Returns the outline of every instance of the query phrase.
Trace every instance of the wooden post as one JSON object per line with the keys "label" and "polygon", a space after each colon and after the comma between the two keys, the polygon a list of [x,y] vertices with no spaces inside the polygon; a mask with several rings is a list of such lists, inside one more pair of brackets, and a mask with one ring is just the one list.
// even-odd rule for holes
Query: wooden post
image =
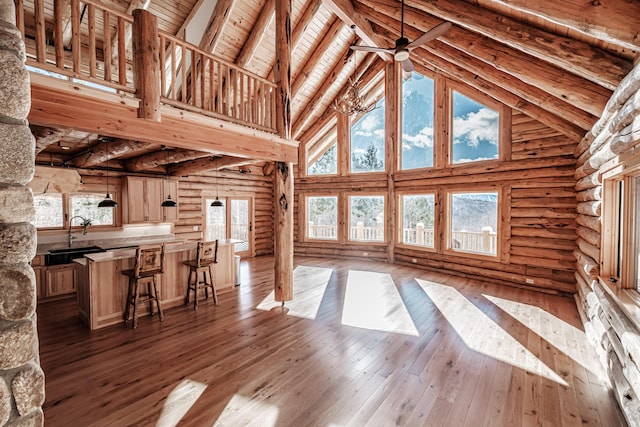
{"label": "wooden post", "polygon": [[[283,302],[293,300],[293,204],[294,200],[293,181],[293,163],[287,162],[277,162],[275,170],[274,194],[275,198],[275,235],[274,260],[275,270],[274,299]],[[278,95],[276,99],[276,128],[280,136],[287,139],[291,137],[291,20],[292,0],[276,0],[275,5],[276,29],[276,63],[274,73]]]}
{"label": "wooden post", "polygon": [[386,215],[387,229],[387,258],[388,262],[393,263],[395,258],[395,247],[399,228],[395,225],[397,220],[397,214],[395,184],[394,176],[398,167],[397,162],[399,141],[401,133],[399,118],[400,114],[402,85],[401,80],[400,64],[396,61],[392,61],[385,66],[385,165],[387,173],[387,185],[388,195]]}
{"label": "wooden post", "polygon": [[134,21],[133,25],[134,79],[137,94],[140,99],[140,103],[137,117],[160,122],[160,70],[158,30],[156,17],[147,11],[137,8],[133,13]]}
{"label": "wooden post", "polygon": [[424,236],[424,224],[422,223],[417,223],[416,228],[416,241],[415,243],[419,245],[424,245],[425,241]]}
{"label": "wooden post", "polygon": [[485,253],[491,253],[491,236],[492,228],[489,226],[484,226],[486,227],[482,227],[482,252]]}

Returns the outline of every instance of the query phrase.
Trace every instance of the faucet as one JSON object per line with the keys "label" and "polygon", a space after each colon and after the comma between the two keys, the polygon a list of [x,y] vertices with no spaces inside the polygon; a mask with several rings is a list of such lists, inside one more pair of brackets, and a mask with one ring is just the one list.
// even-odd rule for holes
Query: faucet
{"label": "faucet", "polygon": [[73,239],[77,237],[72,235],[72,224],[74,219],[78,218],[82,220],[83,232],[84,236],[85,234],[86,236],[88,227],[91,226],[91,220],[83,217],[79,215],[75,215],[69,220],[68,239],[68,243],[71,248]]}

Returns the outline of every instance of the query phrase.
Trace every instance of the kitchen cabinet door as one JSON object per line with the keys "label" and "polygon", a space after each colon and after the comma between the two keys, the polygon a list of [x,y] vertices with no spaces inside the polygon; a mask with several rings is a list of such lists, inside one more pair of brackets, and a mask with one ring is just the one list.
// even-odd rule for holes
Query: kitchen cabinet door
{"label": "kitchen cabinet door", "polygon": [[76,279],[77,281],[75,264],[63,264],[65,265],[53,266],[49,266],[46,270],[45,276],[46,288],[46,297],[52,297],[72,293],[76,291]]}
{"label": "kitchen cabinet door", "polygon": [[126,177],[126,194],[127,198],[126,215],[125,221],[128,223],[139,223],[160,222],[164,222],[164,213],[161,204],[164,199],[163,188],[163,180],[155,178],[133,177]]}

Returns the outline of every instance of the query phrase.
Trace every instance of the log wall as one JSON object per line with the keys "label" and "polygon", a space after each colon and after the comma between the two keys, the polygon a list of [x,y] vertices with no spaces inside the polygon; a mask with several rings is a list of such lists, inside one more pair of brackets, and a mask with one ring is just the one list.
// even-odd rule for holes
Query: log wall
{"label": "log wall", "polygon": [[[446,190],[485,189],[501,192],[503,202],[498,214],[503,218],[502,238],[503,242],[502,259],[471,257],[459,254],[429,252],[416,248],[397,246],[393,251],[393,262],[414,265],[469,277],[484,277],[498,283],[530,287],[547,292],[560,293],[575,293],[575,261],[573,253],[576,249],[577,226],[576,219],[575,160],[573,153],[578,141],[574,141],[525,114],[513,110],[511,130],[511,160],[479,163],[459,167],[395,173],[392,180],[396,192],[409,191],[441,192]],[[304,242],[302,236],[300,204],[306,194],[319,193],[342,196],[346,193],[388,192],[387,176],[370,174],[366,176],[301,177],[296,180],[296,217],[295,253],[299,255],[354,257],[364,257],[390,262],[386,244],[366,243]]]}
{"label": "log wall", "polygon": [[[602,192],[601,174],[604,170],[605,163],[609,163],[607,169],[621,158],[633,155],[640,141],[638,121],[640,117],[640,63],[622,81],[609,101],[601,118],[576,148],[577,166],[575,177],[577,181],[576,187],[578,206],[577,227],[576,274],[577,287],[576,302],[581,312],[587,335],[606,366],[614,390],[614,394],[630,425],[640,425],[640,368],[638,362],[640,358],[640,330],[637,321],[633,321],[629,307],[625,308],[615,296],[619,291],[616,286],[607,285],[599,279],[601,230],[602,226],[601,208]],[[636,301],[631,310],[638,309]]]}

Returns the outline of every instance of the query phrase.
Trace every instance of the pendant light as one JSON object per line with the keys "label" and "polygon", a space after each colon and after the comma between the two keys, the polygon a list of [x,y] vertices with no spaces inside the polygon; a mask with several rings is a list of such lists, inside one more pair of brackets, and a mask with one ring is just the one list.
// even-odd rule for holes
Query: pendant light
{"label": "pendant light", "polygon": [[[176,201],[172,200],[170,193],[170,187],[169,190],[166,200],[165,200],[161,203],[161,207],[170,207],[174,208],[178,206],[177,205]],[[165,150],[165,158],[166,162],[165,165],[169,164],[168,159],[168,153],[165,146],[162,146],[162,150]],[[170,180],[169,177],[169,169],[167,166],[167,182],[168,184]]]}
{"label": "pendant light", "polygon": [[215,172],[215,177],[216,191],[216,195],[215,199],[211,204],[210,206],[213,207],[222,207],[224,206],[221,200],[219,200],[218,195],[218,170],[216,165]]}
{"label": "pendant light", "polygon": [[111,198],[109,191],[109,161],[108,148],[107,143],[109,139],[108,137],[103,137],[102,140],[105,146],[105,152],[107,156],[106,167],[106,194],[105,199],[98,203],[98,208],[114,208],[118,206],[117,202]]}

